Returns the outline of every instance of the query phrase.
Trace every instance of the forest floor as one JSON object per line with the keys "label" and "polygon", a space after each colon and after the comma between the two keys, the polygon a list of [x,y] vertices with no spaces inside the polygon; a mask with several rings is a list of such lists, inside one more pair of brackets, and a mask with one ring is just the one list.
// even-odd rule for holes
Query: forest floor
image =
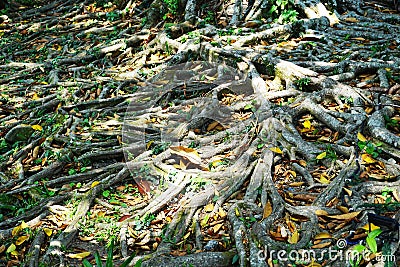
{"label": "forest floor", "polygon": [[0,19],[0,266],[81,266],[83,259],[96,265],[96,260],[111,261],[117,266],[132,255],[135,266],[393,266],[399,265],[400,168],[400,15],[391,2],[373,1],[347,1],[349,6],[326,7],[339,11],[331,14],[319,0],[312,7],[309,1],[269,1],[270,19],[254,19],[262,7],[261,2],[188,1],[185,15],[180,15],[177,1],[110,2],[68,0],[37,3],[35,7],[14,3]]}

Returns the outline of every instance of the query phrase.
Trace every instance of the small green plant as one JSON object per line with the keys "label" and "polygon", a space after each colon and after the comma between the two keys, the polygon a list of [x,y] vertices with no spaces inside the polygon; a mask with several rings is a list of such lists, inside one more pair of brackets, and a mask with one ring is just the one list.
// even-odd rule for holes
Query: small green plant
{"label": "small green plant", "polygon": [[279,23],[289,23],[295,21],[296,21],[298,13],[298,12],[293,9],[294,5],[294,0],[274,0],[273,2],[272,0],[272,5],[268,13],[269,13],[274,20]]}
{"label": "small green plant", "polygon": [[367,234],[366,242],[368,246],[372,253],[377,253],[378,251],[377,245],[376,238],[377,237],[382,233],[382,230],[380,229],[376,229]]}
{"label": "small green plant", "polygon": [[176,15],[179,7],[179,1],[177,0],[163,0],[164,4],[166,5],[167,9],[168,10],[166,14],[164,14],[163,19],[166,20],[166,19],[171,17],[171,15],[174,16]]}
{"label": "small green plant", "polygon": [[[369,232],[367,237],[366,238],[366,243],[368,247],[364,246],[365,245],[358,244],[354,246],[352,255],[351,256],[349,261],[352,267],[358,267],[363,258],[368,255],[372,253],[377,254],[378,250],[376,239],[382,232],[382,230],[380,229],[376,229],[370,232]],[[365,258],[368,259],[368,257]]]}
{"label": "small green plant", "polygon": [[339,99],[343,101],[347,104],[352,104],[354,101],[352,97],[339,96]]}
{"label": "small green plant", "polygon": [[358,141],[358,147],[359,147],[361,151],[365,151],[365,153],[370,154],[373,158],[377,158],[382,151],[383,150],[378,147],[382,146],[382,143],[379,142],[375,144],[369,141]]}
{"label": "small green plant", "polygon": [[163,143],[155,145],[155,146],[152,150],[153,155],[157,155],[164,151],[170,146],[170,142],[163,142]]}
{"label": "small green plant", "polygon": [[210,162],[208,166],[210,170],[217,168],[219,166],[225,166],[230,164],[229,159],[223,158],[223,159],[211,162]]}
{"label": "small green plant", "polygon": [[250,228],[252,223],[256,222],[258,220],[254,217],[239,217],[239,220],[242,221],[247,228]]}
{"label": "small green plant", "polygon": [[77,173],[77,172],[74,168],[70,168],[72,169],[69,169],[68,173],[69,175],[73,175]]}
{"label": "small green plant", "polygon": [[311,83],[311,79],[307,77],[305,78],[301,78],[295,81],[295,84],[298,86],[299,90],[302,90]]}
{"label": "small green plant", "polygon": [[[399,127],[399,121],[395,120],[396,119],[391,119],[389,116],[385,115],[384,116],[386,128],[392,128]],[[0,147],[1,149],[1,144]]]}
{"label": "small green plant", "polygon": [[363,251],[367,249],[366,247],[360,244],[354,246],[352,255],[351,256],[349,260],[351,266],[354,267],[359,267],[360,263],[362,260]]}
{"label": "small green plant", "polygon": [[110,22],[118,20],[120,16],[117,12],[107,12],[106,15],[107,20],[112,21]]}
{"label": "small green plant", "polygon": [[149,226],[152,221],[156,218],[154,214],[149,213],[145,215],[145,216],[142,220],[144,226]]}
{"label": "small green plant", "polygon": [[145,17],[141,19],[141,26],[140,24],[141,27],[145,26],[148,20],[148,19],[149,18]]}
{"label": "small green plant", "polygon": [[210,181],[205,179],[202,177],[196,176],[198,177],[195,177],[191,178],[191,182],[189,188],[193,189],[195,191],[203,188],[205,185],[210,184]]}
{"label": "small green plant", "polygon": [[210,24],[215,22],[215,13],[213,11],[209,10],[208,12],[207,10],[207,14],[205,18],[204,19],[206,23]]}
{"label": "small green plant", "polygon": [[288,10],[283,11],[281,15],[279,16],[278,21],[280,23],[290,23],[296,21],[297,19],[298,12],[292,9],[288,9]]}
{"label": "small green plant", "polygon": [[371,207],[373,208],[379,213],[393,212],[397,210],[400,206],[400,202],[394,200],[394,198],[389,194],[393,192],[393,189],[387,187],[383,189],[381,195],[385,198],[385,202],[383,203],[367,203],[363,205],[366,207]]}
{"label": "small green plant", "polygon": [[384,44],[382,45],[374,45],[370,47],[372,48],[370,48],[372,52],[371,55],[372,57],[376,54],[380,52],[383,52],[388,48],[389,44]]}
{"label": "small green plant", "polygon": [[337,160],[338,158],[335,151],[329,143],[326,148],[326,158],[329,158],[333,160]]}
{"label": "small green plant", "polygon": [[[105,265],[103,265],[102,260],[98,251],[96,251],[94,256],[96,264],[97,265],[92,265],[89,261],[85,259],[82,261],[83,267],[95,267],[93,266],[100,267],[113,267],[114,265],[113,261],[114,249],[114,238],[112,238],[111,241],[110,245],[107,250],[107,257]],[[130,257],[125,260],[119,267],[127,267],[133,259],[135,256],[134,252]],[[140,267],[142,262],[141,260],[140,260],[136,262],[134,266],[136,267]]]}

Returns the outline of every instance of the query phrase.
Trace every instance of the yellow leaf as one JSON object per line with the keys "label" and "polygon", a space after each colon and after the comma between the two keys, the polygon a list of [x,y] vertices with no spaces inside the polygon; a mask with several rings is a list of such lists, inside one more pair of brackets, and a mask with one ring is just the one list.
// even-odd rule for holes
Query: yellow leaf
{"label": "yellow leaf", "polygon": [[177,169],[182,169],[181,166],[182,165],[174,164],[173,163],[173,167]]}
{"label": "yellow leaf", "polygon": [[38,95],[36,94],[38,93],[34,93],[32,97],[32,100],[35,100],[40,99]]}
{"label": "yellow leaf", "polygon": [[329,184],[330,182],[329,178],[328,180],[329,177],[324,173],[323,172],[320,176],[320,179],[319,179],[322,184]]}
{"label": "yellow leaf", "polygon": [[18,245],[22,244],[23,243],[30,238],[28,237],[30,236],[21,236],[16,240],[15,244]]}
{"label": "yellow leaf", "polygon": [[187,147],[181,146],[174,146],[169,148],[174,151],[182,151],[186,153],[188,153],[194,155],[198,157],[200,157],[198,153],[195,149]]}
{"label": "yellow leaf", "polygon": [[346,188],[343,188],[344,191],[350,196],[352,196],[352,191]]}
{"label": "yellow leaf", "polygon": [[214,207],[214,205],[215,204],[211,203],[207,205],[206,205],[204,209],[206,212],[210,212],[213,211]]}
{"label": "yellow leaf", "polygon": [[318,155],[317,155],[316,159],[319,160],[324,159],[325,158],[327,153],[326,152],[325,150],[324,152],[323,152]]}
{"label": "yellow leaf", "polygon": [[293,182],[288,185],[291,187],[297,187],[301,186],[306,182]]}
{"label": "yellow leaf", "polygon": [[42,131],[44,129],[39,125],[32,125],[32,127],[31,125],[32,129],[39,131]]}
{"label": "yellow leaf", "polygon": [[200,225],[201,227],[205,227],[207,225],[209,218],[209,214],[208,214],[201,220]]}
{"label": "yellow leaf", "polygon": [[315,213],[316,215],[321,216],[325,216],[329,215],[326,211],[322,210],[316,210]]}
{"label": "yellow leaf", "polygon": [[173,154],[178,155],[184,157],[185,157],[191,162],[195,164],[201,164],[201,159],[198,153],[195,149],[182,146],[173,146],[175,147],[170,147],[172,155]]}
{"label": "yellow leaf", "polygon": [[19,226],[21,225],[17,226],[14,228],[13,228],[12,232],[12,236],[16,236],[21,230],[21,226]]}
{"label": "yellow leaf", "polygon": [[346,20],[344,21],[348,22],[352,22],[356,23],[360,21],[359,20],[353,17],[349,17],[344,19]]}
{"label": "yellow leaf", "polygon": [[364,162],[369,164],[374,163],[377,161],[370,156],[371,155],[364,153],[366,154],[362,154],[361,157],[363,161]]}
{"label": "yellow leaf", "polygon": [[359,131],[357,135],[358,140],[362,142],[366,142],[367,140]]}
{"label": "yellow leaf", "polygon": [[44,228],[43,230],[47,236],[51,236],[52,234],[52,230],[48,228]]}
{"label": "yellow leaf", "polygon": [[29,228],[29,225],[23,221],[22,220],[21,226],[20,224],[21,229]]}
{"label": "yellow leaf", "polygon": [[304,128],[309,129],[311,128],[311,124],[310,120],[307,120],[303,122],[303,124]]}
{"label": "yellow leaf", "polygon": [[272,147],[268,149],[275,153],[282,154],[283,154],[283,153],[279,147]]}
{"label": "yellow leaf", "polygon": [[305,267],[323,267],[321,265],[315,262],[311,262],[310,264]]}
{"label": "yellow leaf", "polygon": [[88,252],[80,252],[82,253],[70,254],[66,255],[70,258],[77,259],[82,259],[90,255],[92,253]]}
{"label": "yellow leaf", "polygon": [[359,228],[365,229],[363,230],[369,231],[370,228],[371,230],[372,231],[373,231],[377,229],[380,229],[380,227],[375,225],[372,223],[369,224],[368,222],[367,224]]}
{"label": "yellow leaf", "polygon": [[154,142],[155,141],[151,140],[150,141],[146,143],[146,149],[149,150],[151,146]]}
{"label": "yellow leaf", "polygon": [[332,238],[331,234],[330,234],[326,232],[322,232],[318,234],[313,238],[317,240],[320,239],[327,239]]}
{"label": "yellow leaf", "polygon": [[379,180],[390,180],[395,178],[398,176],[392,175],[392,176],[387,174],[383,175],[373,174],[368,174],[368,177],[371,178]]}
{"label": "yellow leaf", "polygon": [[62,105],[61,101],[57,106],[56,111],[57,113],[58,110]]}
{"label": "yellow leaf", "polygon": [[189,231],[188,230],[187,234],[184,235],[183,240],[185,240],[190,236],[191,232]]}
{"label": "yellow leaf", "polygon": [[365,38],[359,37],[355,37],[353,38],[350,39],[352,40],[365,41]]}
{"label": "yellow leaf", "polygon": [[19,254],[17,250],[15,250],[11,252],[11,255],[18,256]]}
{"label": "yellow leaf", "polygon": [[219,159],[217,160],[216,160],[210,163],[212,164],[209,164],[213,166],[211,167],[217,167],[225,163],[224,162],[224,161]]}
{"label": "yellow leaf", "polygon": [[240,213],[237,207],[235,209],[235,214],[238,218],[240,215]]}
{"label": "yellow leaf", "polygon": [[186,166],[182,160],[180,160],[180,162],[179,166],[181,170],[186,170],[186,169],[189,164],[189,162]]}
{"label": "yellow leaf", "polygon": [[205,78],[211,81],[215,80],[216,78],[217,77],[213,77],[205,75]]}
{"label": "yellow leaf", "polygon": [[10,253],[16,250],[16,245],[12,243],[7,249],[6,253]]}
{"label": "yellow leaf", "polygon": [[292,235],[288,238],[288,242],[291,244],[296,244],[299,240],[299,234],[297,230],[295,230]]}
{"label": "yellow leaf", "polygon": [[226,217],[227,214],[226,213],[221,207],[219,207],[218,212],[219,216],[222,218]]}
{"label": "yellow leaf", "polygon": [[343,213],[349,213],[349,209],[347,207],[343,206],[339,206],[341,205],[335,207],[337,208],[337,209]]}
{"label": "yellow leaf", "polygon": [[93,188],[99,184],[101,183],[99,181],[95,181],[91,184],[91,188]]}
{"label": "yellow leaf", "polygon": [[272,210],[272,203],[271,205],[270,201],[269,201],[265,204],[263,214],[263,219],[264,219],[270,216],[272,212],[273,208]]}
{"label": "yellow leaf", "polygon": [[328,215],[327,217],[340,220],[350,220],[358,216],[358,214],[362,211],[356,211],[358,212],[353,212],[345,214],[335,215]]}
{"label": "yellow leaf", "polygon": [[400,198],[398,194],[396,189],[395,188],[392,192],[394,199],[398,202],[400,202]]}
{"label": "yellow leaf", "polygon": [[221,224],[216,224],[213,228],[213,232],[216,233],[220,230],[223,225],[223,223],[219,223]]}

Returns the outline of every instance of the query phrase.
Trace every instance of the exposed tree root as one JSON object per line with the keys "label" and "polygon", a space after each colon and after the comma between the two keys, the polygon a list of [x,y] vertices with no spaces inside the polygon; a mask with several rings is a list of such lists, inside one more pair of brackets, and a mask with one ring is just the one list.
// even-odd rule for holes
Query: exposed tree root
{"label": "exposed tree root", "polygon": [[[103,5],[89,1],[55,1],[38,8],[26,9],[3,18],[0,54],[0,245],[1,263],[38,267],[39,262],[51,266],[76,266],[82,264],[79,252],[98,249],[113,237],[120,243],[114,261],[119,263],[136,251],[143,266],[290,266],[312,266],[315,261],[324,266],[348,266],[348,259],[331,259],[325,254],[328,248],[336,248],[344,241],[343,251],[352,251],[354,234],[365,240],[369,213],[380,214],[383,218],[400,220],[400,151],[399,100],[400,66],[398,6],[390,7],[380,3],[358,1],[294,1],[292,7],[300,19],[283,25],[273,22],[272,1],[252,1],[210,2],[208,8],[214,17],[207,17],[203,1],[180,1],[176,11],[165,1],[125,1]],[[287,251],[289,245],[292,252],[311,249],[316,253],[313,259],[290,259],[276,264],[272,251]],[[390,240],[384,232],[378,243],[386,239],[388,255],[398,255],[399,240]],[[397,235],[399,226],[389,224],[390,235]],[[184,19],[183,23],[169,24],[163,20]],[[88,247],[77,247],[77,240],[84,242]]]}

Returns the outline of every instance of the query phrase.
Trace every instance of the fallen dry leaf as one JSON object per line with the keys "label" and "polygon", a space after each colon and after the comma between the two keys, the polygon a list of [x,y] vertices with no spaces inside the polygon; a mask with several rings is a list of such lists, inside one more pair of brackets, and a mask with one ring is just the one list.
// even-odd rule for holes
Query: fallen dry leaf
{"label": "fallen dry leaf", "polygon": [[333,219],[342,220],[349,220],[353,219],[358,216],[361,211],[355,211],[357,212],[346,213],[348,214],[332,215],[328,215],[326,216]]}
{"label": "fallen dry leaf", "polygon": [[272,205],[270,201],[267,201],[267,202],[264,207],[263,215],[263,219],[264,219],[270,216],[272,212]]}
{"label": "fallen dry leaf", "polygon": [[82,259],[90,255],[92,253],[90,252],[80,252],[82,253],[70,254],[65,255],[70,258],[77,259]]}
{"label": "fallen dry leaf", "polygon": [[327,232],[322,232],[318,234],[313,238],[317,240],[320,239],[327,239],[332,238],[332,235]]}

